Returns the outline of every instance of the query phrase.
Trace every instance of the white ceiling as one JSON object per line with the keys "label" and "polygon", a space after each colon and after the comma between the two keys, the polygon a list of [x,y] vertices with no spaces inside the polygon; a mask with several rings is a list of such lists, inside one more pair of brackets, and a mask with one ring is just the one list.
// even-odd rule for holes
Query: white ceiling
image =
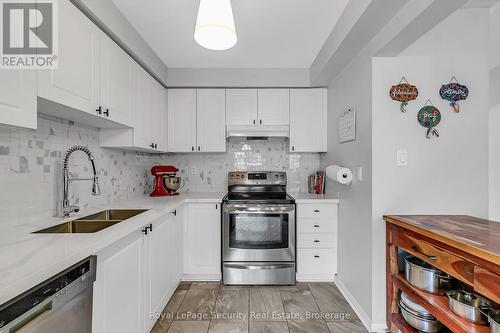
{"label": "white ceiling", "polygon": [[113,0],[114,3],[168,67],[209,68],[309,68],[338,20],[349,0],[232,0],[233,11],[238,38],[238,42],[232,49],[225,51],[211,51],[203,48],[196,43],[193,36],[199,0]]}

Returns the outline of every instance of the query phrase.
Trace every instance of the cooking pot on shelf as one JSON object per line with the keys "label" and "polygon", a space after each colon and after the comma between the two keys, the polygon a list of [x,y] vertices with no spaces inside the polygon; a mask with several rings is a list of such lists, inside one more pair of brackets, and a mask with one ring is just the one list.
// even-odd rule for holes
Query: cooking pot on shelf
{"label": "cooking pot on shelf", "polygon": [[[492,309],[491,302],[480,296],[473,293],[460,290],[452,290],[447,292],[448,300],[449,298],[449,306],[452,311],[459,316],[475,324],[484,325],[488,324],[488,314]],[[498,313],[497,315],[497,321],[498,319]]]}
{"label": "cooking pot on shelf", "polygon": [[405,272],[406,280],[412,285],[419,289],[426,291],[430,293],[444,295],[447,290],[451,289],[454,278],[447,274],[439,270],[422,260],[414,256],[411,255],[405,258]]}
{"label": "cooking pot on shelf", "polygon": [[500,333],[500,310],[492,310],[488,313],[488,317],[490,326],[490,332],[493,333]]}
{"label": "cooking pot on shelf", "polygon": [[419,304],[414,301],[404,293],[401,293],[400,300],[399,304],[401,311],[403,317],[409,325],[417,329],[422,332],[431,333],[439,332],[443,327],[441,323],[429,312]]}

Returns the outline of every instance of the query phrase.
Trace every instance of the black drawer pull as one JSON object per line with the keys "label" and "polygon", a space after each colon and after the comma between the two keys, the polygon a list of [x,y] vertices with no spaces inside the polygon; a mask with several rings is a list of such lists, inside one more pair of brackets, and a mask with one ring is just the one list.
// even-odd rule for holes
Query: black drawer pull
{"label": "black drawer pull", "polygon": [[315,209],[314,212],[319,213],[320,211],[321,210]]}
{"label": "black drawer pull", "polygon": [[320,243],[320,240],[314,240],[314,243]]}
{"label": "black drawer pull", "polygon": [[314,225],[315,228],[319,228],[321,226],[319,225]]}
{"label": "black drawer pull", "polygon": [[314,255],[314,258],[320,258],[320,256],[318,255]]}

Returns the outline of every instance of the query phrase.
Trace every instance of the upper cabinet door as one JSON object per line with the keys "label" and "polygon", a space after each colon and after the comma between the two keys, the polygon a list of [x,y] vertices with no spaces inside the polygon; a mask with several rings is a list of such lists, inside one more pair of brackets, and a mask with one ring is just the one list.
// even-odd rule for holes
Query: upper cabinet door
{"label": "upper cabinet door", "polygon": [[133,95],[132,82],[134,62],[124,51],[105,34],[101,34],[101,52],[102,56],[101,67],[101,73],[102,77],[101,82],[101,98],[103,113],[109,113],[108,118],[118,123],[126,125],[131,125],[132,115],[132,109]]}
{"label": "upper cabinet door", "polygon": [[256,125],[258,120],[257,111],[257,89],[226,89],[226,117],[227,125]]}
{"label": "upper cabinet door", "polygon": [[152,149],[150,145],[153,143],[153,137],[154,133],[152,127],[158,121],[154,119],[153,108],[153,102],[152,79],[146,71],[141,68],[138,64],[134,65],[133,87],[135,94],[134,93],[133,112],[133,128],[134,140],[133,145],[136,147],[146,149]]}
{"label": "upper cabinet door", "polygon": [[53,70],[38,70],[38,96],[88,113],[95,114],[99,103],[99,47],[101,31],[69,1],[59,1],[59,27],[58,31],[59,35],[58,68]]}
{"label": "upper cabinet door", "polygon": [[197,151],[206,152],[226,152],[225,122],[225,89],[197,89],[197,96]]}
{"label": "upper cabinet door", "polygon": [[168,152],[194,152],[196,147],[196,89],[169,89],[168,94]]}
{"label": "upper cabinet door", "polygon": [[167,90],[161,84],[151,77],[150,78],[153,86],[153,90],[154,110],[152,118],[153,137],[153,141],[157,146],[155,146],[155,150],[162,151],[167,151],[167,133],[168,129],[167,100]]}
{"label": "upper cabinet door", "polygon": [[10,125],[34,129],[37,129],[37,114],[36,91],[36,71],[32,70],[16,69],[14,70],[1,70],[0,77],[0,123]]}
{"label": "upper cabinet door", "polygon": [[327,90],[323,88],[315,89],[290,89],[290,150],[293,152],[327,152]]}
{"label": "upper cabinet door", "polygon": [[290,122],[289,117],[290,110],[289,105],[289,89],[258,89],[258,125],[284,125],[288,126]]}

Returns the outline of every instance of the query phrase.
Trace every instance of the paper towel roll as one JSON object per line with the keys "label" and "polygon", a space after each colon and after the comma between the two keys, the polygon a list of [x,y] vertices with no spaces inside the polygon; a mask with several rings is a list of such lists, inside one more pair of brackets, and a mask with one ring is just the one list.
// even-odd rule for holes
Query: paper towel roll
{"label": "paper towel roll", "polygon": [[348,185],[352,181],[353,177],[351,170],[348,168],[336,165],[331,165],[326,168],[326,174],[328,178],[334,181],[344,185]]}

